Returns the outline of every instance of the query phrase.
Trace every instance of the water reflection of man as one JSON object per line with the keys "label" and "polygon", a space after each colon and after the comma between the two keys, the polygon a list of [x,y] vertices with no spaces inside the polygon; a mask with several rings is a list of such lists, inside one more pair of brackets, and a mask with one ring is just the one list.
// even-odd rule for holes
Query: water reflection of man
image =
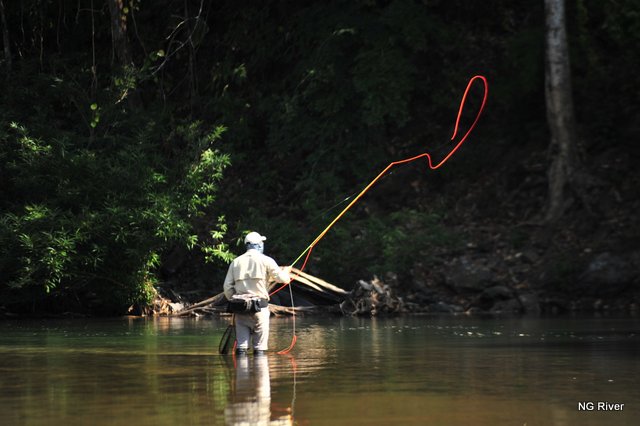
{"label": "water reflection of man", "polygon": [[251,357],[242,356],[238,358],[228,404],[225,408],[225,424],[230,425],[292,425],[292,419],[289,415],[271,420],[271,391],[268,356]]}

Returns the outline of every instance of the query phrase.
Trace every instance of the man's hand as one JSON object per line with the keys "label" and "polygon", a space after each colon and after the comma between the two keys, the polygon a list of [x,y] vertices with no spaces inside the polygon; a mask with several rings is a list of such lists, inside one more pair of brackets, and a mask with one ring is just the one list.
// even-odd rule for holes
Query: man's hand
{"label": "man's hand", "polygon": [[292,281],[293,277],[291,276],[291,272],[292,266],[285,266],[281,267],[282,271],[286,274],[286,278],[282,277],[284,278],[284,282],[289,283]]}

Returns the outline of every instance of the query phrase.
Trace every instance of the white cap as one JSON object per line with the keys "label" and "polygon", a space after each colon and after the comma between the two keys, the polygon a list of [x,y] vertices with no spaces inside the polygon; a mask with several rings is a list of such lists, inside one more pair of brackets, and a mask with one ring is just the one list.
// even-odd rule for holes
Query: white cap
{"label": "white cap", "polygon": [[251,232],[245,236],[244,242],[245,244],[249,243],[256,244],[260,243],[267,239],[265,236],[263,236],[256,232]]}

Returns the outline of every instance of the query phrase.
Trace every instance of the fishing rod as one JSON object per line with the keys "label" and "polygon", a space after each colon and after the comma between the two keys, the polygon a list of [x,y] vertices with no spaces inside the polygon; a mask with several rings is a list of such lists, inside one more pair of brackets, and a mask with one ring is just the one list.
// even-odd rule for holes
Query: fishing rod
{"label": "fishing rod", "polygon": [[[476,81],[481,82],[483,90],[483,99],[473,122],[467,131],[440,162],[434,165],[430,154],[426,152],[420,154],[412,157],[396,161],[390,163],[357,195],[299,255],[291,264],[292,267],[299,262],[302,257],[305,256],[302,266],[299,270],[303,271],[309,259],[311,253],[313,249],[335,224],[357,202],[362,198],[367,191],[391,169],[397,165],[404,164],[423,158],[427,159],[428,165],[431,170],[436,170],[445,164],[449,159],[462,145],[475,127],[484,109],[488,95],[488,83],[486,78],[481,75],[476,75],[470,79],[465,90],[460,103],[455,123],[453,134],[450,141],[454,141],[458,133],[461,116],[470,90]],[[293,348],[297,340],[295,325],[295,308],[293,302],[293,294],[291,288],[291,283],[297,276],[287,283],[284,283],[281,287],[270,293],[270,296],[278,292],[288,286],[290,293],[293,318],[293,332],[292,341],[289,347],[278,352],[278,354],[288,354]]]}

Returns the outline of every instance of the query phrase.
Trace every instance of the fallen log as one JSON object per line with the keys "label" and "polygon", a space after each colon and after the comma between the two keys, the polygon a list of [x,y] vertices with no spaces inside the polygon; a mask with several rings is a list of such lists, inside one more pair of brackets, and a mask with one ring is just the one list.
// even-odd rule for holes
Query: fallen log
{"label": "fallen log", "polygon": [[343,295],[349,294],[346,290],[329,283],[319,278],[315,277],[296,268],[292,268],[291,270],[294,281],[300,282],[307,285],[317,289],[320,291],[327,291]]}
{"label": "fallen log", "polygon": [[[349,293],[345,290],[326,281],[301,271],[296,268],[292,268],[291,273],[293,287],[303,291],[303,299],[309,299],[309,295],[315,295],[316,303],[325,303],[325,305],[297,306],[295,308],[273,304],[268,305],[270,310],[274,315],[291,315],[294,313],[315,313],[340,312],[338,305]],[[184,316],[197,314],[226,313],[226,306],[224,292],[189,306],[179,311],[170,313],[171,316]],[[282,285],[271,281],[269,288],[270,292]],[[294,303],[296,298],[301,296],[299,294],[294,297]],[[326,303],[332,303],[327,306]]]}
{"label": "fallen log", "polygon": [[208,307],[212,307],[209,305],[214,305],[221,304],[225,299],[224,293],[219,293],[217,295],[192,305],[184,309],[177,312],[172,313],[171,315],[176,316],[183,316],[191,313],[198,309]]}
{"label": "fallen log", "polygon": [[[281,315],[335,313],[352,316],[363,315],[374,316],[380,314],[395,314],[407,311],[407,307],[402,299],[394,295],[392,289],[376,277],[368,282],[361,279],[350,292],[304,272],[293,268],[292,272],[294,287],[304,291],[293,298],[310,294],[321,295],[317,300],[327,300],[327,295],[337,301],[331,304],[292,307],[275,304],[269,304],[269,309],[272,314],[277,316]],[[176,316],[197,315],[226,314],[225,296],[222,292],[217,295],[170,314]],[[278,284],[272,283],[270,287],[270,291],[274,290]]]}

